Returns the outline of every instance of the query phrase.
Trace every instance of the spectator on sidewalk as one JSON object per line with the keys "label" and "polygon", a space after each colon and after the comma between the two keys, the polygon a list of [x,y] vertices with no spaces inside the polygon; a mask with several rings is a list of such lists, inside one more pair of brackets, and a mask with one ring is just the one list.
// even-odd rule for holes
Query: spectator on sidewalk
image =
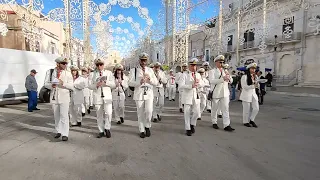
{"label": "spectator on sidewalk", "polygon": [[237,76],[235,71],[232,71],[232,77],[233,81],[231,85],[231,101],[235,100],[236,98],[236,87],[238,83],[238,76]]}
{"label": "spectator on sidewalk", "polygon": [[29,112],[33,112],[33,110],[40,110],[37,107],[37,92],[38,86],[37,82],[35,78],[36,73],[37,74],[36,70],[32,69],[30,72],[30,73],[26,78],[25,85],[26,91],[27,89],[28,101],[28,110]]}
{"label": "spectator on sidewalk", "polygon": [[265,87],[266,83],[262,81],[259,80],[264,79],[265,79],[263,75],[262,77],[262,72],[260,71],[258,71],[257,74],[259,82],[259,86],[260,84],[259,88],[260,88],[258,92],[260,93],[258,95],[257,93],[259,100],[259,105],[262,105],[264,100],[264,95],[266,94]]}
{"label": "spectator on sidewalk", "polygon": [[269,87],[272,87],[272,84],[273,76],[269,71],[267,75],[266,76],[267,81],[268,80],[266,84],[268,88]]}

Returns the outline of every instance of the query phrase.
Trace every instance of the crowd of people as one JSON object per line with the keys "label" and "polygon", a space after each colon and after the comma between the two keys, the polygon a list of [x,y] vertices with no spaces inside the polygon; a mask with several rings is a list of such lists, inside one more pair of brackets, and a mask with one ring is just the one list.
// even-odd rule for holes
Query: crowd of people
{"label": "crowd of people", "polygon": [[[69,71],[67,67],[68,59],[60,57],[56,59],[56,67],[48,71],[45,80],[45,86],[50,93],[50,100],[54,116],[56,133],[55,138],[60,138],[62,135],[62,141],[67,141],[69,136],[69,127],[81,126],[83,116],[87,113],[90,114],[93,107],[96,111],[96,116],[98,129],[97,138],[107,137],[111,139],[111,124],[113,111],[117,124],[121,124],[125,122],[125,100],[127,96],[132,97],[136,104],[139,132],[140,138],[150,137],[152,121],[157,122],[162,121],[164,102],[166,97],[169,101],[176,101],[176,91],[178,91],[179,107],[179,111],[183,113],[185,125],[186,135],[191,137],[195,132],[197,121],[201,120],[204,111],[211,113],[211,118],[212,126],[215,130],[220,128],[217,123],[218,118],[222,118],[223,122],[223,129],[228,132],[236,130],[231,127],[229,112],[229,106],[230,100],[236,100],[236,89],[240,90],[239,101],[242,101],[243,109],[243,125],[247,127],[258,127],[255,120],[259,110],[259,104],[263,104],[263,97],[265,93],[265,89],[264,85],[266,82],[260,71],[256,72],[257,64],[252,60],[246,62],[246,69],[245,73],[237,73],[234,71],[230,74],[228,70],[230,65],[225,64],[225,57],[220,55],[213,59],[215,66],[211,69],[208,62],[204,62],[200,68],[198,68],[198,58],[193,58],[183,64],[181,72],[175,72],[171,69],[168,73],[163,71],[159,62],[148,65],[149,57],[147,53],[142,53],[139,57],[139,65],[131,69],[127,76],[124,72],[124,67],[120,64],[116,64],[113,71],[106,70],[103,60],[97,59],[94,61],[95,67],[94,69],[71,66]],[[37,88],[30,82],[34,79],[28,76],[26,82],[26,86],[28,93]],[[30,112],[37,109],[35,105],[32,93],[30,93]],[[35,75],[36,71],[32,69],[31,76]]]}

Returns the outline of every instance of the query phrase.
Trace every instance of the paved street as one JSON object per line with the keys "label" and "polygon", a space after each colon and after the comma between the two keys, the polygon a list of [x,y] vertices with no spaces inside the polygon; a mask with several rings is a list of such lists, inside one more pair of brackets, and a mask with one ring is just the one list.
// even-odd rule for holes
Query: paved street
{"label": "paved street", "polygon": [[[320,102],[320,98],[299,97],[278,94],[268,95],[265,99],[265,103],[261,108],[256,120],[259,129],[243,127],[242,122],[242,106],[240,102],[231,102],[230,112],[232,125],[236,130],[232,133],[212,129],[208,113],[203,114],[203,120],[198,122],[195,135],[191,137],[184,135],[184,124],[182,114],[178,113],[177,102],[165,101],[165,113],[161,123],[153,123],[152,137],[143,139],[139,138],[137,125],[135,103],[131,100],[127,100],[125,122],[122,126],[113,123],[111,139],[104,138],[100,139],[95,138],[97,131],[96,122],[94,116],[86,116],[82,127],[71,128],[68,142],[57,141],[53,137],[54,122],[50,105],[46,104],[39,104],[41,111],[33,113],[26,112],[26,104],[9,105],[0,108],[0,179],[7,180],[20,180],[24,179],[37,180],[98,180],[102,179],[115,180],[231,180],[311,180],[320,179]],[[219,126],[223,127],[220,119]]]}

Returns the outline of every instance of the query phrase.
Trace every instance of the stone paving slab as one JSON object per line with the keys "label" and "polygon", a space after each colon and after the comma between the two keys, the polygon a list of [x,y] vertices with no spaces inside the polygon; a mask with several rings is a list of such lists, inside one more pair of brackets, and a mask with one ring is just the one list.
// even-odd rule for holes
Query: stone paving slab
{"label": "stone paving slab", "polygon": [[[228,133],[221,130],[214,130],[211,126],[208,112],[203,115],[202,121],[198,121],[195,135],[191,137],[185,137],[183,117],[178,111],[177,102],[166,102],[165,112],[162,122],[152,124],[152,137],[143,139],[139,138],[137,125],[135,103],[131,100],[126,101],[126,116],[124,125],[112,124],[112,138],[95,139],[97,129],[94,114],[85,116],[82,127],[70,128],[69,142],[62,142],[53,138],[54,122],[50,105],[46,104],[39,104],[41,111],[33,113],[26,112],[26,104],[10,105],[0,108],[0,171],[1,179],[10,180],[30,179],[35,180],[54,180],[58,179],[79,180],[95,179],[134,180],[149,179],[162,180],[193,180],[197,179],[206,180],[245,180],[249,179],[260,180],[270,180],[279,179],[284,180],[319,179],[320,157],[320,130],[320,111],[312,111],[300,110],[299,108],[320,108],[315,106],[319,102],[320,98],[298,97],[268,94],[264,104],[261,108],[256,121],[260,128],[247,128],[242,125],[242,107],[240,102],[230,102],[230,112],[232,124],[236,131],[232,133]],[[222,128],[221,118],[218,122]]]}

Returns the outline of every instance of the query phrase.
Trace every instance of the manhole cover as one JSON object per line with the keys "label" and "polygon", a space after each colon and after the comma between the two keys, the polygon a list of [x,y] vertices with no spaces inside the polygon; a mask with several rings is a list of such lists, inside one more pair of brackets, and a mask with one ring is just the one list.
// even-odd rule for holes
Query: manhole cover
{"label": "manhole cover", "polygon": [[300,110],[307,111],[320,111],[320,109],[310,108],[299,108]]}

